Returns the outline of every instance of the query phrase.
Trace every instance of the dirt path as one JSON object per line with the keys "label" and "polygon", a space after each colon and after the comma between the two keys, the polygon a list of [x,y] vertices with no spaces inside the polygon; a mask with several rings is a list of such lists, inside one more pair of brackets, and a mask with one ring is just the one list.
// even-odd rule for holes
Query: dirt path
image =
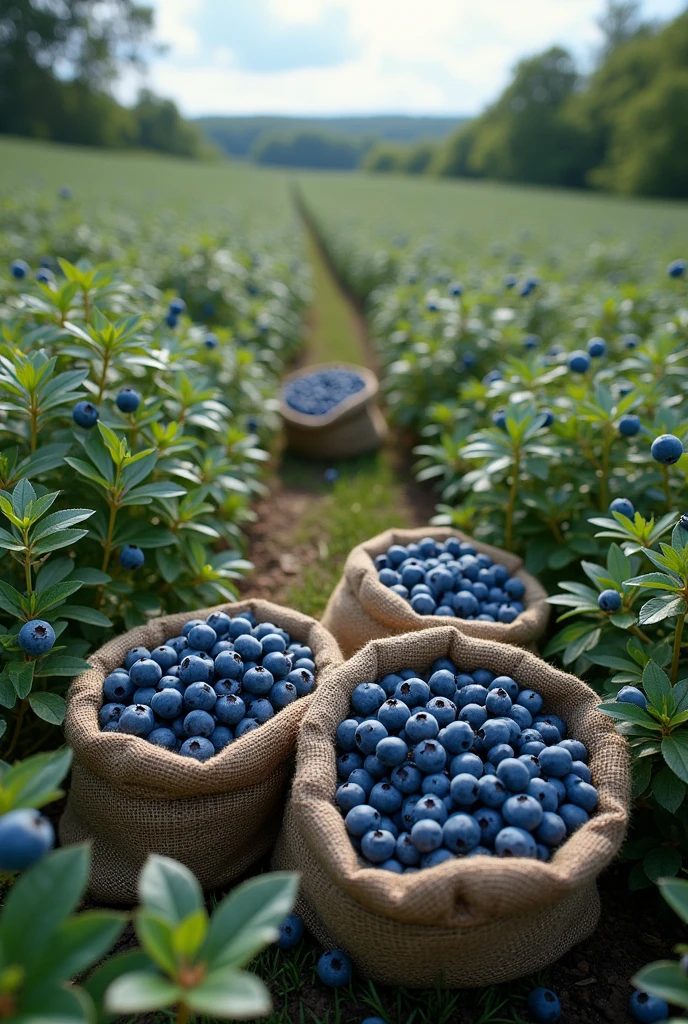
{"label": "dirt path", "polygon": [[[384,528],[426,524],[435,504],[432,495],[408,482],[406,466],[393,436],[381,452],[333,464],[306,460],[281,451],[275,458],[274,470],[268,482],[269,493],[255,505],[256,520],[249,530],[249,556],[256,568],[240,586],[241,595],[253,595],[288,604],[309,614],[320,615],[351,547]],[[308,247],[313,268],[314,299],[306,322],[307,344],[301,366],[334,359],[372,366],[373,358],[365,320],[353,303],[343,294],[317,244],[311,237]],[[327,483],[323,474],[327,468],[336,468],[339,475],[335,483]]]}

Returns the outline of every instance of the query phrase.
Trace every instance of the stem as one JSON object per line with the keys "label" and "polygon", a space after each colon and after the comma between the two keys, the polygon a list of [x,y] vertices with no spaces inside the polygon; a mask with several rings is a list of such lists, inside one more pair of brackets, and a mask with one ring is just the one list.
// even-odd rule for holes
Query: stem
{"label": "stem", "polygon": [[106,378],[109,367],[110,355],[109,351],[106,350],[103,356],[103,365],[99,385],[99,389],[97,403],[98,405],[102,402],[106,384]]}
{"label": "stem", "polygon": [[31,453],[36,452],[38,427],[37,420],[38,416],[35,401],[35,396],[32,396],[32,399],[30,411],[30,449]]}
{"label": "stem", "polygon": [[27,698],[23,698],[20,705],[11,742],[9,747],[5,755],[5,759],[9,759],[14,751],[20,734],[24,716],[27,705]]}
{"label": "stem", "polygon": [[607,510],[608,502],[608,479],[611,448],[613,440],[610,436],[610,433],[607,425],[605,425],[605,435],[603,445],[603,453],[601,471],[600,500],[600,509],[603,513]]}
{"label": "stem", "polygon": [[682,634],[686,616],[685,612],[678,617],[674,641],[672,662],[671,669],[671,681],[672,685],[676,684],[677,680],[679,664]]}
{"label": "stem", "polygon": [[517,449],[514,453],[514,463],[512,479],[510,487],[509,496],[506,512],[505,535],[505,547],[510,552],[512,547],[513,527],[513,518],[518,486],[518,481],[520,465],[520,453]]}
{"label": "stem", "polygon": [[670,489],[669,474],[668,466],[662,464],[663,487],[666,500],[667,511],[670,511],[672,502]]}
{"label": "stem", "polygon": [[83,288],[83,295],[84,317],[87,326],[90,321],[90,300],[89,293],[88,289]]}
{"label": "stem", "polygon": [[[110,512],[109,517],[108,528],[101,567],[101,572],[107,572],[112,550],[112,544],[115,524],[118,507],[119,486],[120,474],[120,467],[117,468],[115,481],[109,496],[109,506]],[[103,595],[103,585],[100,585],[97,590],[94,602],[94,608],[99,609]]]}
{"label": "stem", "polygon": [[650,638],[636,625],[629,626],[629,631],[639,638],[644,643],[650,644],[651,642]]}
{"label": "stem", "polygon": [[188,1024],[189,1016],[189,1011],[188,1007],[186,1003],[179,1003],[178,1005],[176,1019],[176,1024]]}
{"label": "stem", "polygon": [[28,538],[28,530],[24,532],[24,545],[26,549],[24,561],[25,578],[27,597],[31,595],[32,591],[31,557]]}

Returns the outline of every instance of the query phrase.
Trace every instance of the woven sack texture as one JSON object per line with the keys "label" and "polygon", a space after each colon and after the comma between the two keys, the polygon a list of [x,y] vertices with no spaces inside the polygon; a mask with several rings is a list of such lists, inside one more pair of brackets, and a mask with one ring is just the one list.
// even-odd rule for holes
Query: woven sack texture
{"label": "woven sack texture", "polygon": [[[546,592],[539,582],[523,568],[523,562],[518,556],[478,541],[456,530],[429,526],[415,529],[391,529],[355,547],[348,555],[342,576],[331,595],[322,618],[323,625],[334,635],[347,658],[371,640],[438,626],[438,622],[454,626],[469,636],[527,647],[533,646],[546,629],[549,617],[549,607]],[[416,613],[407,601],[379,582],[373,558],[385,553],[392,544],[406,544],[419,541],[426,536],[442,542],[453,536],[470,544],[507,568],[510,574],[522,580],[526,588],[523,600],[525,611],[509,624],[487,622],[449,617],[424,616]]]}
{"label": "woven sack texture", "polygon": [[[598,697],[586,684],[514,646],[470,638],[453,627],[440,627],[373,642],[329,676],[310,706],[299,735],[296,772],[284,822],[273,857],[273,867],[301,871],[301,906],[308,924],[318,938],[347,950],[363,974],[385,984],[431,987],[440,979],[448,987],[475,987],[515,978],[550,964],[593,931],[600,913],[595,879],[617,853],[624,837],[629,811],[629,760],[625,741],[615,733],[612,722],[597,711]],[[405,876],[367,867],[354,850],[334,800],[336,785],[336,725],[347,716],[354,686],[407,667],[422,671],[440,657],[448,657],[464,672],[484,667],[543,693],[546,710],[564,717],[571,735],[587,744],[593,780],[599,791],[599,805],[589,822],[572,835],[547,863],[521,858],[459,858]]]}
{"label": "woven sack texture", "polygon": [[151,649],[179,633],[187,620],[221,611],[233,616],[250,609],[259,621],[273,622],[313,649],[318,687],[343,660],[335,640],[315,619],[263,600],[248,600],[159,618],[116,638],[89,657],[91,668],[74,680],[69,691],[64,733],[74,753],[71,785],[59,832],[62,843],[93,841],[90,892],[103,902],[133,903],[139,871],[150,852],[173,857],[191,869],[205,888],[223,885],[244,873],[254,861],[272,848],[279,828],[300,724],[316,692],[296,701],[204,763],[158,748],[136,736],[101,732],[97,714],[103,702],[102,685],[107,674],[122,664],[128,651],[141,645]]}
{"label": "woven sack texture", "polygon": [[365,381],[365,387],[324,415],[314,416],[299,413],[285,402],[283,387],[280,408],[288,447],[305,456],[318,459],[350,457],[379,448],[387,434],[387,426],[376,402],[379,386],[375,374],[367,368],[347,363],[325,363],[310,365],[285,377],[285,387],[291,382],[320,370],[342,368],[354,371]]}

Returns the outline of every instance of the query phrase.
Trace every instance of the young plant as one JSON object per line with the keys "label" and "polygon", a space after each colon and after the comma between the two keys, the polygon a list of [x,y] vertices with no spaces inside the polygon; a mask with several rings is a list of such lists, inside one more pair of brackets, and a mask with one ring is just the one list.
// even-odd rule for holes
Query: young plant
{"label": "young plant", "polygon": [[[675,947],[675,951],[681,955],[681,961],[666,960],[654,962],[641,969],[632,979],[632,984],[641,990],[682,1008],[688,1010],[688,944],[682,943]],[[684,924],[688,924],[688,882],[684,879],[660,879],[658,884],[663,898],[680,918]],[[686,1019],[673,1017],[672,1024],[686,1024]]]}
{"label": "young plant", "polygon": [[[268,1014],[271,1008],[270,994],[259,977],[240,969],[264,947],[278,938],[280,925],[292,908],[298,885],[298,876],[286,873],[267,874],[248,881],[225,897],[209,918],[200,886],[190,871],[175,861],[161,856],[150,856],[138,881],[141,906],[135,915],[135,930],[148,961],[146,968],[121,974],[105,991],[105,1006],[108,1012],[120,1015],[175,1009],[177,1024],[186,1024],[192,1013],[222,1019],[247,1019]],[[107,969],[117,971],[116,962]]]}

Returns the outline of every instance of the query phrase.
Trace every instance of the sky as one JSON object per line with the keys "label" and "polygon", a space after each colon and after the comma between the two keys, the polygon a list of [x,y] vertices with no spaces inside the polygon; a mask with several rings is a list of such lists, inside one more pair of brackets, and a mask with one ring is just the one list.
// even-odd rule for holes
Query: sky
{"label": "sky", "polygon": [[[168,47],[165,55],[152,59],[145,84],[161,95],[173,98],[187,117],[208,114],[250,114],[331,115],[387,113],[451,115],[474,115],[501,92],[517,59],[557,43],[567,45],[586,66],[601,41],[595,21],[605,6],[603,0],[266,0],[151,0],[156,10],[157,39]],[[646,18],[669,18],[685,8],[687,0],[644,0],[642,7]],[[130,76],[120,84],[120,99],[131,101],[141,80]]]}

